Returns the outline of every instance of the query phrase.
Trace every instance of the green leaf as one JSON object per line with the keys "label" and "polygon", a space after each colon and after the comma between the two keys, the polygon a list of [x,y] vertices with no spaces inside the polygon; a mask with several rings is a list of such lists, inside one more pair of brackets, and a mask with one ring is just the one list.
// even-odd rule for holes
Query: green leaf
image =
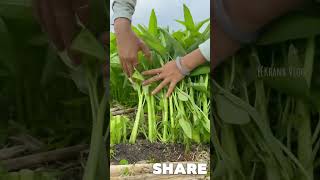
{"label": "green leaf", "polygon": [[14,72],[14,63],[12,63],[12,61],[14,58],[14,52],[11,36],[9,33],[7,26],[4,20],[0,17],[0,37],[1,41],[0,46],[0,65],[4,67],[5,67],[8,72],[13,74]]}
{"label": "green leaf", "polygon": [[165,57],[167,53],[167,51],[165,47],[160,43],[159,44],[159,40],[152,35],[147,31],[145,29],[143,26],[140,25],[138,26],[142,32],[142,34],[140,36],[143,40],[148,46],[150,48],[154,50],[158,53],[163,57]]}
{"label": "green leaf", "polygon": [[304,76],[307,83],[308,89],[312,88],[311,87],[311,83],[313,71],[313,66],[315,58],[316,45],[315,44],[315,39],[314,37],[307,39],[306,48],[305,56],[304,71]]}
{"label": "green leaf", "polygon": [[177,40],[172,37],[172,35],[171,35],[165,30],[161,29],[162,34],[163,33],[166,40],[168,44],[171,44],[171,47],[169,48],[173,48],[174,52],[174,55],[175,57],[180,56],[184,56],[186,53],[185,49],[182,46]]}
{"label": "green leaf", "polygon": [[79,70],[74,70],[70,72],[70,77],[73,81],[77,87],[82,93],[87,94],[88,94],[88,85],[84,71],[82,68],[77,69]]}
{"label": "green leaf", "polygon": [[203,93],[207,93],[207,85],[204,83],[190,83],[189,87],[193,88],[195,90],[199,91]]}
{"label": "green leaf", "polygon": [[205,23],[209,22],[210,20],[210,18],[208,18],[196,24],[196,31],[199,31]]}
{"label": "green leaf", "polygon": [[71,50],[81,53],[82,53],[91,57],[93,57],[98,60],[102,63],[106,62],[107,54],[102,44],[98,42],[94,35],[89,31],[87,29],[83,29],[79,34],[74,40],[71,46]]}
{"label": "green leaf", "polygon": [[152,10],[149,22],[149,31],[152,35],[156,36],[158,33],[158,28],[157,19],[154,9],[152,9]]}
{"label": "green leaf", "polygon": [[191,31],[194,31],[195,29],[195,24],[192,16],[190,11],[188,7],[184,4],[183,6],[184,12],[184,17],[186,28]]}
{"label": "green leaf", "polygon": [[203,65],[198,67],[190,73],[190,76],[197,76],[205,74],[209,74],[210,72],[210,66],[208,65]]}
{"label": "green leaf", "polygon": [[41,84],[44,88],[45,87],[51,83],[57,76],[58,73],[61,72],[63,64],[61,61],[53,48],[49,47],[47,52],[45,64],[42,70],[41,80]]}
{"label": "green leaf", "polygon": [[129,164],[128,160],[124,159],[120,160],[119,164],[122,165],[128,165]]}
{"label": "green leaf", "polygon": [[134,82],[136,82],[140,83],[145,80],[145,79],[141,73],[137,71],[135,71],[132,76],[133,77],[131,77]]}
{"label": "green leaf", "polygon": [[188,101],[189,97],[187,94],[181,91],[179,92],[178,93],[178,99],[181,101]]}
{"label": "green leaf", "polygon": [[13,173],[9,173],[7,176],[7,180],[20,180],[20,174],[17,172],[11,172]]}
{"label": "green leaf", "polygon": [[288,55],[288,61],[289,67],[276,67],[272,69],[279,69],[281,68],[285,70],[285,76],[277,76],[275,71],[272,71],[271,74],[275,74],[273,78],[268,76],[260,78],[265,81],[268,86],[276,89],[279,91],[293,96],[305,98],[310,95],[310,91],[311,81],[313,69],[313,64],[315,53],[315,42],[314,38],[309,38],[306,43],[306,50],[304,58],[304,66],[301,62],[301,58],[298,55],[298,50],[292,45],[290,45]]}
{"label": "green leaf", "polygon": [[249,114],[240,107],[239,107],[228,99],[224,97],[224,96],[220,94],[216,94],[216,103],[217,113],[222,120],[226,123],[233,124],[237,124],[241,125],[246,124],[250,122],[250,118]]}
{"label": "green leaf", "polygon": [[210,120],[208,119],[204,119],[202,122],[203,126],[206,130],[209,134],[210,132]]}
{"label": "green leaf", "polygon": [[198,130],[193,130],[192,133],[192,138],[195,142],[200,143],[201,143],[200,134]]}
{"label": "green leaf", "polygon": [[21,20],[34,21],[34,16],[32,4],[34,2],[31,0],[1,0],[0,3],[0,16],[10,19],[16,19]]}
{"label": "green leaf", "polygon": [[33,171],[29,170],[21,170],[20,173],[20,180],[34,180],[35,178],[35,173]]}
{"label": "green leaf", "polygon": [[257,43],[260,45],[265,45],[283,42],[288,40],[301,39],[312,37],[316,35],[320,34],[320,18],[318,17],[302,15],[303,14],[292,14],[281,18],[272,24],[268,26],[268,27],[265,32],[260,38]]}
{"label": "green leaf", "polygon": [[192,127],[190,122],[185,120],[182,118],[180,120],[179,118],[179,123],[183,130],[185,134],[188,138],[192,139]]}

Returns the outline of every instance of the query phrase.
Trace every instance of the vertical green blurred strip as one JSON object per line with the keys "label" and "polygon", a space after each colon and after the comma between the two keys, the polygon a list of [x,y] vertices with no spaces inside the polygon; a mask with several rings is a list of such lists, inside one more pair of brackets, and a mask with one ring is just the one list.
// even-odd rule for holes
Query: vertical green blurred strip
{"label": "vertical green blurred strip", "polygon": [[[90,159],[90,155],[88,161],[86,169],[83,179],[85,180],[108,179],[110,174],[108,168],[109,165],[108,158],[106,147],[110,145],[103,141],[103,132],[104,127],[97,127],[97,126],[92,129],[98,128],[102,132],[92,132],[93,138],[92,137],[93,143],[98,146],[95,146],[96,150],[95,151],[89,150],[93,153],[98,153],[96,154],[90,154],[93,156],[97,158]],[[106,0],[90,0],[89,2],[90,12],[90,16],[89,25],[88,29],[97,37],[98,37],[104,32],[108,31],[109,27],[108,28],[109,17],[108,4]],[[99,121],[95,122],[93,126],[101,124],[100,122],[110,118],[106,116],[104,112],[108,106],[107,103],[107,95],[105,95],[101,105],[99,108],[99,112],[92,112],[97,114],[97,119],[93,119],[93,121]],[[106,126],[109,126],[109,120],[107,120]],[[105,57],[106,60],[110,58]],[[95,167],[89,167],[93,165]],[[106,54],[109,56],[109,53]],[[109,140],[106,141],[109,142]]]}
{"label": "vertical green blurred strip", "polygon": [[109,23],[108,22],[110,21],[109,16],[108,2],[105,0],[90,0],[89,3],[90,10],[90,14],[89,29],[96,35],[100,35],[100,33],[107,31],[108,31],[109,27]]}

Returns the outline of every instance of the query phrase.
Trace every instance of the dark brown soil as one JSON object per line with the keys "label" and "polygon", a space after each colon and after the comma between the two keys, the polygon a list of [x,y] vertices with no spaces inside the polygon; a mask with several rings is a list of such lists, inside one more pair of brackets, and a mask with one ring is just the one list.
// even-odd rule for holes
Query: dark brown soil
{"label": "dark brown soil", "polygon": [[209,161],[209,154],[210,154],[208,145],[191,145],[189,150],[186,150],[185,145],[181,144],[169,144],[155,143],[151,143],[145,140],[140,140],[133,144],[119,144],[111,147],[111,164],[119,164],[119,161],[123,160],[127,160],[129,164],[138,163],[164,162],[171,162],[192,161]]}

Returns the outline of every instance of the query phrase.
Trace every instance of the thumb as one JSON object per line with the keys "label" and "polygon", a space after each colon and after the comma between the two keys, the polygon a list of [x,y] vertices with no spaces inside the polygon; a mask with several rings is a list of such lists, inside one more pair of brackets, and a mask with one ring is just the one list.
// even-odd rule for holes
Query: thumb
{"label": "thumb", "polygon": [[151,62],[151,54],[150,50],[146,44],[141,40],[139,41],[140,49],[144,54],[147,59]]}

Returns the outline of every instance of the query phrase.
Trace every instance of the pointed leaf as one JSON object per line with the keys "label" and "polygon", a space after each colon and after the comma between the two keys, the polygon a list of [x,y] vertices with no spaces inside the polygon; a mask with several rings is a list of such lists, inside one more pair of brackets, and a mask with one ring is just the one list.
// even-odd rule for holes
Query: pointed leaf
{"label": "pointed leaf", "polygon": [[189,121],[187,121],[182,118],[180,120],[179,118],[179,123],[183,130],[183,131],[188,138],[192,139],[192,127]]}

